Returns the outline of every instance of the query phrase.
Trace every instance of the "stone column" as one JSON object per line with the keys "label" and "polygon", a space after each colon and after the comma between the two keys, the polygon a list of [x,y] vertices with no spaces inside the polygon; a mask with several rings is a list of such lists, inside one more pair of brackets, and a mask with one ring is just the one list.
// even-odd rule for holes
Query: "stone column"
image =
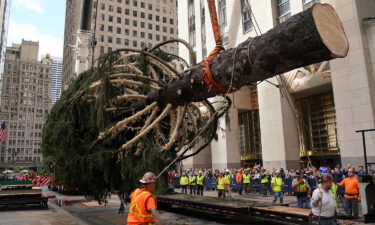
{"label": "stone column", "polygon": [[[262,150],[263,166],[266,168],[275,168],[277,169],[282,168],[286,169],[293,168],[299,168],[299,147],[298,136],[295,117],[291,110],[291,109],[286,100],[281,94],[278,88],[266,82],[263,82],[258,85],[258,95],[260,120],[261,136]],[[276,78],[269,79],[269,81],[275,84],[278,84]]]}
{"label": "stone column", "polygon": [[[375,128],[375,85],[374,81],[375,77],[375,29],[372,22],[363,22],[363,18],[372,17],[375,10],[375,1],[329,1],[335,8],[341,20],[349,42],[350,49],[347,58],[332,60],[330,64],[337,120],[338,138],[342,163],[345,166],[348,162],[355,166],[364,165],[363,148],[362,143],[361,134],[355,132],[356,130],[369,129]],[[368,162],[375,162],[375,132],[366,133],[367,139],[366,139]]]}

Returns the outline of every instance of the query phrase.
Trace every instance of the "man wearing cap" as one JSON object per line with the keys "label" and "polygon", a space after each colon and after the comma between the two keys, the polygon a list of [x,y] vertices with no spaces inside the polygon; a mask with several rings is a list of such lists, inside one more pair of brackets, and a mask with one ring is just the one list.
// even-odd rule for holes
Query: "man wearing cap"
{"label": "man wearing cap", "polygon": [[227,193],[227,197],[230,198],[231,198],[230,189],[231,179],[230,170],[228,169],[226,169],[224,179],[225,177],[225,192]]}
{"label": "man wearing cap", "polygon": [[339,183],[338,182],[338,186],[344,186],[345,188],[345,204],[346,212],[347,216],[354,217],[358,217],[358,202],[362,200],[361,199],[359,193],[360,184],[357,178],[355,178],[355,173],[353,169],[349,169],[348,172],[348,177],[343,180]]}
{"label": "man wearing cap", "polygon": [[278,198],[280,199],[280,203],[283,204],[283,194],[282,190],[283,182],[282,178],[280,176],[280,171],[276,171],[275,173],[275,177],[272,178],[271,182],[271,186],[274,193],[274,198],[273,203],[277,203],[276,202]]}
{"label": "man wearing cap", "polygon": [[239,169],[236,176],[236,182],[239,186],[239,195],[242,195],[243,189],[242,190],[243,186],[242,179],[243,178],[242,169]]}
{"label": "man wearing cap", "polygon": [[204,182],[205,176],[203,175],[203,171],[200,170],[198,173],[197,180],[197,195],[203,195],[204,186]]}
{"label": "man wearing cap", "polygon": [[192,172],[189,178],[189,182],[190,192],[191,196],[192,194],[196,195],[196,188],[197,182],[197,178],[194,172]]}
{"label": "man wearing cap", "polygon": [[311,189],[307,181],[306,180],[301,178],[301,171],[297,170],[296,173],[296,179],[293,179],[292,183],[292,187],[294,190],[294,194],[297,198],[297,204],[299,208],[304,208],[304,204],[306,208],[310,208],[310,203],[309,196],[310,198]]}
{"label": "man wearing cap", "polygon": [[146,172],[140,182],[142,183],[142,187],[135,190],[130,196],[131,200],[130,207],[127,219],[127,225],[144,225],[153,224],[160,225],[161,221],[160,216],[157,210],[157,204],[156,197],[152,195],[152,191],[155,189],[156,183],[156,176],[151,172]]}
{"label": "man wearing cap", "polygon": [[189,183],[189,180],[187,176],[186,177],[186,173],[182,173],[182,177],[180,179],[181,193],[184,194],[184,193],[187,194],[187,187]]}
{"label": "man wearing cap", "polygon": [[334,199],[332,194],[331,189],[333,178],[329,173],[325,173],[321,175],[321,183],[320,187],[314,190],[311,201],[312,212],[312,220],[313,224],[328,225],[336,225],[336,216],[335,218],[336,211],[334,203]]}
{"label": "man wearing cap", "polygon": [[242,178],[243,184],[243,189],[245,190],[245,194],[248,198],[249,194],[249,192],[251,180],[250,169],[246,169],[245,171],[245,175],[244,173]]}

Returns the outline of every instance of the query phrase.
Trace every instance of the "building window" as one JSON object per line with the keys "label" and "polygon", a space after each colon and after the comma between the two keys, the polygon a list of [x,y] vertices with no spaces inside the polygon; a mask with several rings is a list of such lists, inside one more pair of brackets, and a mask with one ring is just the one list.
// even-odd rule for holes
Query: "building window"
{"label": "building window", "polygon": [[121,38],[116,38],[116,44],[119,44],[120,46],[121,42]]}
{"label": "building window", "polygon": [[137,37],[137,31],[135,30],[133,30],[133,37]]}
{"label": "building window", "polygon": [[126,29],[124,30],[125,32],[124,31],[125,35],[129,35],[130,32],[129,29]]}
{"label": "building window", "polygon": [[141,28],[145,28],[145,22],[141,22]]}
{"label": "building window", "polygon": [[112,47],[108,47],[108,52],[111,52],[112,51]]}
{"label": "building window", "polygon": [[113,6],[111,5],[109,5],[109,11],[112,12],[113,12]]}
{"label": "building window", "polygon": [[101,6],[101,10],[105,10],[105,4],[102,3]]}
{"label": "building window", "polygon": [[133,20],[133,26],[136,27],[137,27],[137,21],[135,20]]}
{"label": "building window", "polygon": [[160,35],[156,34],[156,41],[160,41]]}
{"label": "building window", "polygon": [[[163,17],[163,23],[167,23],[167,18],[165,17]],[[193,13],[194,13],[194,12],[193,11]]]}
{"label": "building window", "polygon": [[246,33],[252,30],[253,28],[253,26],[251,18],[251,8],[249,0],[241,0],[242,19],[243,31],[243,33]]}
{"label": "building window", "polygon": [[129,19],[125,19],[125,25],[129,25],[130,24],[130,20]]}
{"label": "building window", "polygon": [[108,18],[109,23],[110,22],[113,22],[113,16],[110,15]]}
{"label": "building window", "polygon": [[113,31],[113,27],[112,26],[108,26],[108,32],[112,33]]}
{"label": "building window", "polygon": [[328,93],[322,94],[297,100],[296,103],[296,108],[298,109],[300,132],[300,156],[302,157],[311,155],[315,156],[328,155],[339,155],[339,148],[337,136],[336,115],[334,101],[332,92]]}
{"label": "building window", "polygon": [[137,17],[137,11],[133,10],[133,16],[136,17]]}
{"label": "building window", "polygon": [[201,37],[202,43],[201,41],[202,47],[202,59],[207,57],[207,53],[206,38],[205,18],[205,4],[206,0],[200,0],[200,10],[201,16],[200,14],[201,20]]}
{"label": "building window", "polygon": [[173,25],[174,24],[174,20],[172,19],[170,19],[170,24]]}
{"label": "building window", "polygon": [[148,29],[152,30],[152,26],[153,27],[151,23],[148,24]]}
{"label": "building window", "polygon": [[129,46],[129,40],[128,39],[124,39],[124,42],[125,46]]}
{"label": "building window", "polygon": [[240,149],[240,153],[241,161],[255,162],[262,159],[261,146],[260,120],[259,119],[259,111],[258,109],[252,110],[244,112],[238,113],[239,129]]}
{"label": "building window", "polygon": [[141,32],[141,38],[145,38],[145,32]]}
{"label": "building window", "polygon": [[279,17],[278,19],[278,23],[281,23],[285,21],[289,18],[291,17],[290,7],[290,3],[289,0],[277,0],[277,9]]}
{"label": "building window", "polygon": [[141,18],[145,18],[145,13],[143,12],[141,12]]}
{"label": "building window", "polygon": [[108,43],[112,43],[112,37],[110,36],[108,36]]}
{"label": "building window", "polygon": [[[195,47],[196,43],[196,39],[195,34],[196,36],[195,27],[195,13],[194,8],[195,10],[194,4],[194,0],[188,0],[188,20],[189,38],[189,42],[191,46]],[[163,19],[165,18],[164,16]]]}
{"label": "building window", "polygon": [[219,19],[218,17],[219,23],[220,31],[222,38],[223,44],[229,43],[228,42],[228,33],[227,28],[228,30],[227,23],[226,6],[226,0],[219,0],[218,3],[218,9]]}
{"label": "building window", "polygon": [[153,6],[152,8],[152,4],[148,4],[148,9],[151,10],[152,10]]}
{"label": "building window", "polygon": [[151,40],[152,40],[152,34],[150,33],[148,33],[148,39]]}
{"label": "building window", "polygon": [[105,25],[101,24],[100,25],[100,31],[104,31],[105,27]]}
{"label": "building window", "polygon": [[137,47],[137,41],[134,40],[133,43],[133,47]]}
{"label": "building window", "polygon": [[130,15],[130,9],[125,9],[125,15]]}
{"label": "building window", "polygon": [[104,35],[100,35],[100,41],[103,42],[104,42]]}
{"label": "building window", "polygon": [[151,20],[152,20],[153,15],[152,14],[148,14],[148,19]]}
{"label": "building window", "polygon": [[167,32],[167,27],[165,26],[163,26],[163,32]]}
{"label": "building window", "polygon": [[303,2],[303,10],[305,10],[309,8],[316,3],[320,2],[320,0],[302,0]]}
{"label": "building window", "polygon": [[117,23],[121,24],[121,17],[117,17]]}
{"label": "building window", "polygon": [[138,5],[136,0],[133,0],[133,6],[137,7],[137,5]]}
{"label": "building window", "polygon": [[155,19],[158,23],[160,20],[160,16],[156,15],[155,18]]}
{"label": "building window", "polygon": [[117,13],[120,13],[121,15],[122,11],[121,7],[117,7]]}
{"label": "building window", "polygon": [[145,3],[143,2],[141,2],[141,8],[145,8]]}
{"label": "building window", "polygon": [[170,28],[170,34],[174,34],[174,28]]}
{"label": "building window", "polygon": [[121,34],[121,28],[119,27],[117,27],[117,34]]}

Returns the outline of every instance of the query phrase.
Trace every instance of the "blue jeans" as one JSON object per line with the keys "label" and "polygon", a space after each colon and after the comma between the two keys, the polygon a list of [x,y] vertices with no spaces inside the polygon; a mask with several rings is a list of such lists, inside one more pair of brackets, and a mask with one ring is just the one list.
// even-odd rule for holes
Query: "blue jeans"
{"label": "blue jeans", "polygon": [[239,185],[239,195],[242,195],[243,189],[243,185],[241,182]]}
{"label": "blue jeans", "polygon": [[276,202],[278,198],[280,199],[280,203],[283,204],[283,192],[281,191],[279,192],[275,192],[274,194],[274,198],[273,203],[277,203]]}
{"label": "blue jeans", "polygon": [[350,217],[358,217],[358,202],[357,198],[345,198],[345,207],[346,215]]}
{"label": "blue jeans", "polygon": [[310,204],[310,200],[306,197],[297,197],[297,202],[298,208],[304,208],[303,204],[304,205],[305,203],[305,208],[309,209],[311,208]]}
{"label": "blue jeans", "polygon": [[321,218],[320,221],[319,225],[337,225],[336,221],[333,219],[325,219]]}

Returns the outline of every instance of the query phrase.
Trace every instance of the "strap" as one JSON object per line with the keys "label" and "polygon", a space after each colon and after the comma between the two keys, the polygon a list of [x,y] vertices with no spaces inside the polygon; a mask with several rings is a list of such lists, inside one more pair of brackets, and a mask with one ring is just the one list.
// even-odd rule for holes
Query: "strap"
{"label": "strap", "polygon": [[135,195],[136,195],[134,199],[131,203],[130,209],[129,211],[136,216],[144,218],[151,218],[152,216],[152,214],[142,214],[142,213],[137,203],[137,201],[142,195],[147,194],[149,195],[145,198],[147,198],[153,195],[152,194],[148,194],[149,192],[144,190],[142,191],[140,190],[135,193]]}
{"label": "strap", "polygon": [[217,16],[215,2],[215,0],[207,0],[209,9],[212,27],[214,34],[216,45],[215,49],[210,53],[206,60],[203,61],[202,68],[203,78],[205,83],[208,87],[213,89],[216,93],[221,94],[225,94],[230,93],[236,91],[233,89],[227,88],[222,86],[214,80],[213,75],[210,69],[210,64],[215,57],[224,49],[222,45],[222,41]]}

